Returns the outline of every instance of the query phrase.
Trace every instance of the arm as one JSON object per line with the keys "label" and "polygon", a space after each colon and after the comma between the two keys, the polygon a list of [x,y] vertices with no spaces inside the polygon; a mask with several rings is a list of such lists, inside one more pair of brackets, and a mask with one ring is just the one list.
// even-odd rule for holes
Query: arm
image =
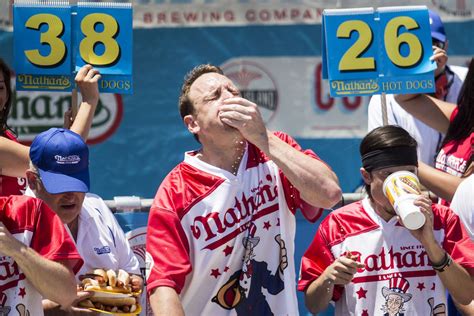
{"label": "arm", "polygon": [[0,161],[1,175],[5,175],[15,177],[25,177],[25,172],[29,167],[29,147],[20,144],[10,140],[4,137],[0,137]]}
{"label": "arm", "polygon": [[[443,272],[435,271],[448,291],[456,301],[462,304],[469,304],[474,298],[474,281],[472,276],[459,264],[453,260],[450,266],[446,268]],[[426,218],[425,224],[419,230],[410,230],[410,233],[418,240],[422,243],[427,253],[429,260],[434,263],[439,263],[443,261],[446,251],[439,245],[434,236],[433,227],[433,213],[431,207],[431,203],[425,196],[421,196],[415,201],[415,205],[419,206]]]}
{"label": "arm", "polygon": [[452,113],[456,106],[455,104],[445,102],[426,95],[397,95],[395,98],[399,105],[409,113],[422,122],[445,135],[450,123],[450,118]]}
{"label": "arm", "polygon": [[161,286],[156,288],[150,296],[150,304],[154,315],[161,316],[173,315],[176,316],[184,316],[184,312],[178,295],[172,287]]}
{"label": "arm", "polygon": [[271,132],[267,132],[267,138],[266,143],[260,147],[278,166],[289,180],[299,191],[303,200],[315,206],[330,208],[341,200],[341,189],[339,188],[337,176],[323,162],[308,156],[286,143]]}
{"label": "arm", "polygon": [[263,151],[267,156],[275,162],[289,180],[299,191],[303,200],[315,206],[323,207],[327,208],[331,207],[339,201],[341,197],[341,189],[339,188],[337,176],[322,162],[308,156],[286,143],[267,130],[264,124],[259,111],[257,105],[245,99],[238,97],[234,97],[225,100],[223,105],[220,110],[219,116],[223,122],[239,130],[243,137]]}
{"label": "arm", "polygon": [[[463,180],[463,178],[455,176],[445,172],[438,170],[423,163],[419,161],[418,175],[422,184],[439,197],[448,201],[451,201],[458,186]],[[472,169],[468,172],[472,173]]]}
{"label": "arm", "polygon": [[342,256],[337,259],[329,266],[325,270],[322,275],[309,285],[305,293],[305,304],[309,311],[315,314],[326,309],[333,295],[335,285],[339,285],[343,286],[349,284],[352,280],[358,268],[363,268],[366,266],[358,262],[347,256]]}
{"label": "arm", "polygon": [[76,297],[76,286],[73,273],[63,264],[49,260],[41,256],[31,248],[25,245],[13,237],[3,223],[0,222],[0,251],[4,254],[13,258],[28,279],[42,296],[59,303],[63,306],[70,306]]}
{"label": "arm", "polygon": [[79,107],[78,112],[70,129],[80,135],[85,140],[87,139],[90,129],[95,111],[99,100],[98,81],[101,77],[98,71],[94,69],[89,65],[84,65],[78,72],[75,78],[75,80],[80,90],[82,98],[82,102]]}

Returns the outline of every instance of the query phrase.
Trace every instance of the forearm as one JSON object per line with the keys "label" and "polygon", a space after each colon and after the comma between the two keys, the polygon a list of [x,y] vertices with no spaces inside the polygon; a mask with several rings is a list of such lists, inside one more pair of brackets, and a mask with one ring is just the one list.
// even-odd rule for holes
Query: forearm
{"label": "forearm", "polygon": [[178,295],[174,289],[170,287],[161,286],[156,288],[154,292],[150,296],[150,304],[154,315],[169,316],[167,315],[180,316],[184,316],[184,311]]}
{"label": "forearm", "polygon": [[[474,284],[473,277],[459,264],[453,261],[449,267],[448,267],[442,272],[437,271],[437,274],[448,291],[456,301],[462,304],[469,304],[474,298]],[[428,246],[425,246],[428,256],[431,262],[438,263],[442,261],[445,255],[445,251],[438,243],[434,243]]]}
{"label": "forearm", "polygon": [[60,304],[63,307],[68,306],[73,302],[76,297],[76,286],[74,276],[70,270],[58,262],[51,261],[43,257],[30,248],[22,244],[22,246],[13,254],[10,256],[13,258],[27,278],[44,298],[49,299]]}
{"label": "forearm", "polygon": [[426,95],[422,94],[418,95],[406,95],[408,96],[399,95],[395,96],[395,99],[400,106],[406,111],[416,118],[432,128],[444,134],[447,132],[450,122],[450,118],[455,106],[454,104],[448,103]]}
{"label": "forearm", "polygon": [[3,175],[15,177],[25,177],[25,172],[29,167],[29,147],[20,144],[0,136],[0,158],[1,166],[0,174]]}
{"label": "forearm", "polygon": [[307,308],[311,313],[315,314],[320,312],[326,309],[333,295],[334,287],[334,283],[330,279],[326,278],[322,275],[317,279],[310,284],[305,293],[305,304]]}
{"label": "forearm", "polygon": [[436,169],[425,164],[419,161],[418,175],[422,184],[431,191],[435,193],[437,196],[450,202],[452,199],[459,185],[463,179],[447,173]]}
{"label": "forearm", "polygon": [[97,105],[98,101],[93,100],[91,101],[83,101],[79,107],[78,112],[70,129],[72,131],[78,134],[86,141],[88,137],[94,115]]}
{"label": "forearm", "polygon": [[338,184],[337,176],[323,162],[308,156],[292,147],[270,132],[268,132],[268,147],[262,150],[272,159],[283,172],[290,181],[299,191],[303,200],[314,206],[329,208],[336,204],[341,198],[341,190]]}

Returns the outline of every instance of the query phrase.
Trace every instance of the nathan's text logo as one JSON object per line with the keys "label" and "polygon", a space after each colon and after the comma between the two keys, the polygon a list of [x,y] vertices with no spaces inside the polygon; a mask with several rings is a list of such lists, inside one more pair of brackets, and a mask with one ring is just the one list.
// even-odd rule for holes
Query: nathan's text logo
{"label": "nathan's text logo", "polygon": [[94,247],[94,250],[98,255],[107,254],[111,252],[111,250],[109,246],[105,246],[101,247]]}
{"label": "nathan's text logo", "polygon": [[79,156],[78,155],[74,155],[66,156],[55,155],[54,157],[55,159],[58,164],[78,164],[81,160]]}
{"label": "nathan's text logo", "polygon": [[410,251],[400,252],[394,251],[392,247],[387,251],[383,246],[379,254],[370,254],[365,257],[364,258],[360,252],[353,251],[352,254],[357,257],[357,261],[361,262],[365,264],[365,268],[358,269],[358,272],[369,271],[367,272],[386,270],[421,267],[428,266],[429,261],[428,256],[424,248],[409,250]]}
{"label": "nathan's text logo", "polygon": [[[278,188],[273,182],[265,184],[261,183],[256,187],[250,190],[251,194],[249,197],[243,192],[240,197],[235,197],[234,206],[223,212],[215,211],[203,216],[196,216],[190,228],[195,239],[200,239],[202,236],[207,241],[233,228],[243,221],[252,217],[255,221],[256,217],[265,215],[260,213],[266,210],[273,211],[273,206],[277,203],[278,193]],[[267,175],[266,179],[271,181],[271,176]]]}

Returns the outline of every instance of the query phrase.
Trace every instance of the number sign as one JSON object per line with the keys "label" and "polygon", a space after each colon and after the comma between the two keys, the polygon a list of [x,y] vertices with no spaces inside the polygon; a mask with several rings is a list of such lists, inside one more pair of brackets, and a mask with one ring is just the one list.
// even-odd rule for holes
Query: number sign
{"label": "number sign", "polygon": [[80,2],[75,6],[70,6],[67,1],[45,2],[37,3],[31,0],[16,0],[14,7],[14,35],[15,69],[17,73],[17,90],[55,90],[68,91],[72,90],[74,73],[85,64],[90,64],[100,71],[102,78],[99,83],[99,88],[101,92],[132,93],[132,17],[130,4],[102,3],[94,3]]}
{"label": "number sign", "polygon": [[428,12],[426,7],[422,6],[410,7],[388,7],[375,10],[371,8],[355,9],[325,10],[323,14],[322,36],[323,40],[323,76],[328,79],[332,96],[344,96],[374,94],[383,92],[390,93],[414,93],[433,92],[435,87],[433,72],[436,64],[430,60],[432,49]]}

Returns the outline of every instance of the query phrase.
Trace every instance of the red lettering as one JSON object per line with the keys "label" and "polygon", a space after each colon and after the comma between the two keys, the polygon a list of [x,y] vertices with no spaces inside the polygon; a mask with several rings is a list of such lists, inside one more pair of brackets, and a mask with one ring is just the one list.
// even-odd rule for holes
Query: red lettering
{"label": "red lettering", "polygon": [[285,20],[287,18],[286,14],[286,10],[280,10],[282,11],[274,10],[274,15],[276,20]]}
{"label": "red lettering", "polygon": [[316,68],[315,71],[315,87],[316,97],[315,95],[316,103],[317,107],[321,109],[326,111],[331,109],[334,103],[334,98],[332,98],[328,95],[327,99],[323,101],[322,82],[322,65],[323,64],[319,63]]}
{"label": "red lettering", "polygon": [[303,19],[312,19],[312,15],[310,10],[308,9],[306,9],[303,14]]}
{"label": "red lettering", "polygon": [[299,18],[300,14],[300,11],[297,9],[291,9],[290,13],[291,19],[294,19]]}
{"label": "red lettering", "polygon": [[161,12],[157,14],[157,22],[158,24],[162,23],[166,23],[166,14],[165,12]]}
{"label": "red lettering", "polygon": [[357,109],[361,105],[362,101],[361,103],[362,98],[360,96],[356,96],[352,102],[351,103],[351,99],[347,97],[344,97],[343,99],[343,103],[345,107],[349,110],[353,111]]}
{"label": "red lettering", "polygon": [[224,17],[225,21],[230,22],[230,21],[234,21],[235,19],[234,12],[229,10],[228,10],[224,12]]}
{"label": "red lettering", "polygon": [[247,20],[247,21],[254,22],[256,19],[256,15],[254,10],[247,10],[245,16]]}
{"label": "red lettering", "polygon": [[174,23],[179,24],[181,20],[180,19],[180,13],[175,11],[173,12],[171,12],[171,22]]}
{"label": "red lettering", "polygon": [[143,18],[144,23],[152,23],[152,14],[148,12],[146,13],[144,13]]}
{"label": "red lettering", "polygon": [[263,10],[259,12],[259,17],[261,21],[269,21],[271,18],[270,12],[267,10]]}
{"label": "red lettering", "polygon": [[196,22],[198,18],[197,13],[195,12],[190,12],[188,13],[184,12],[184,14],[183,12],[184,18],[186,22]]}

